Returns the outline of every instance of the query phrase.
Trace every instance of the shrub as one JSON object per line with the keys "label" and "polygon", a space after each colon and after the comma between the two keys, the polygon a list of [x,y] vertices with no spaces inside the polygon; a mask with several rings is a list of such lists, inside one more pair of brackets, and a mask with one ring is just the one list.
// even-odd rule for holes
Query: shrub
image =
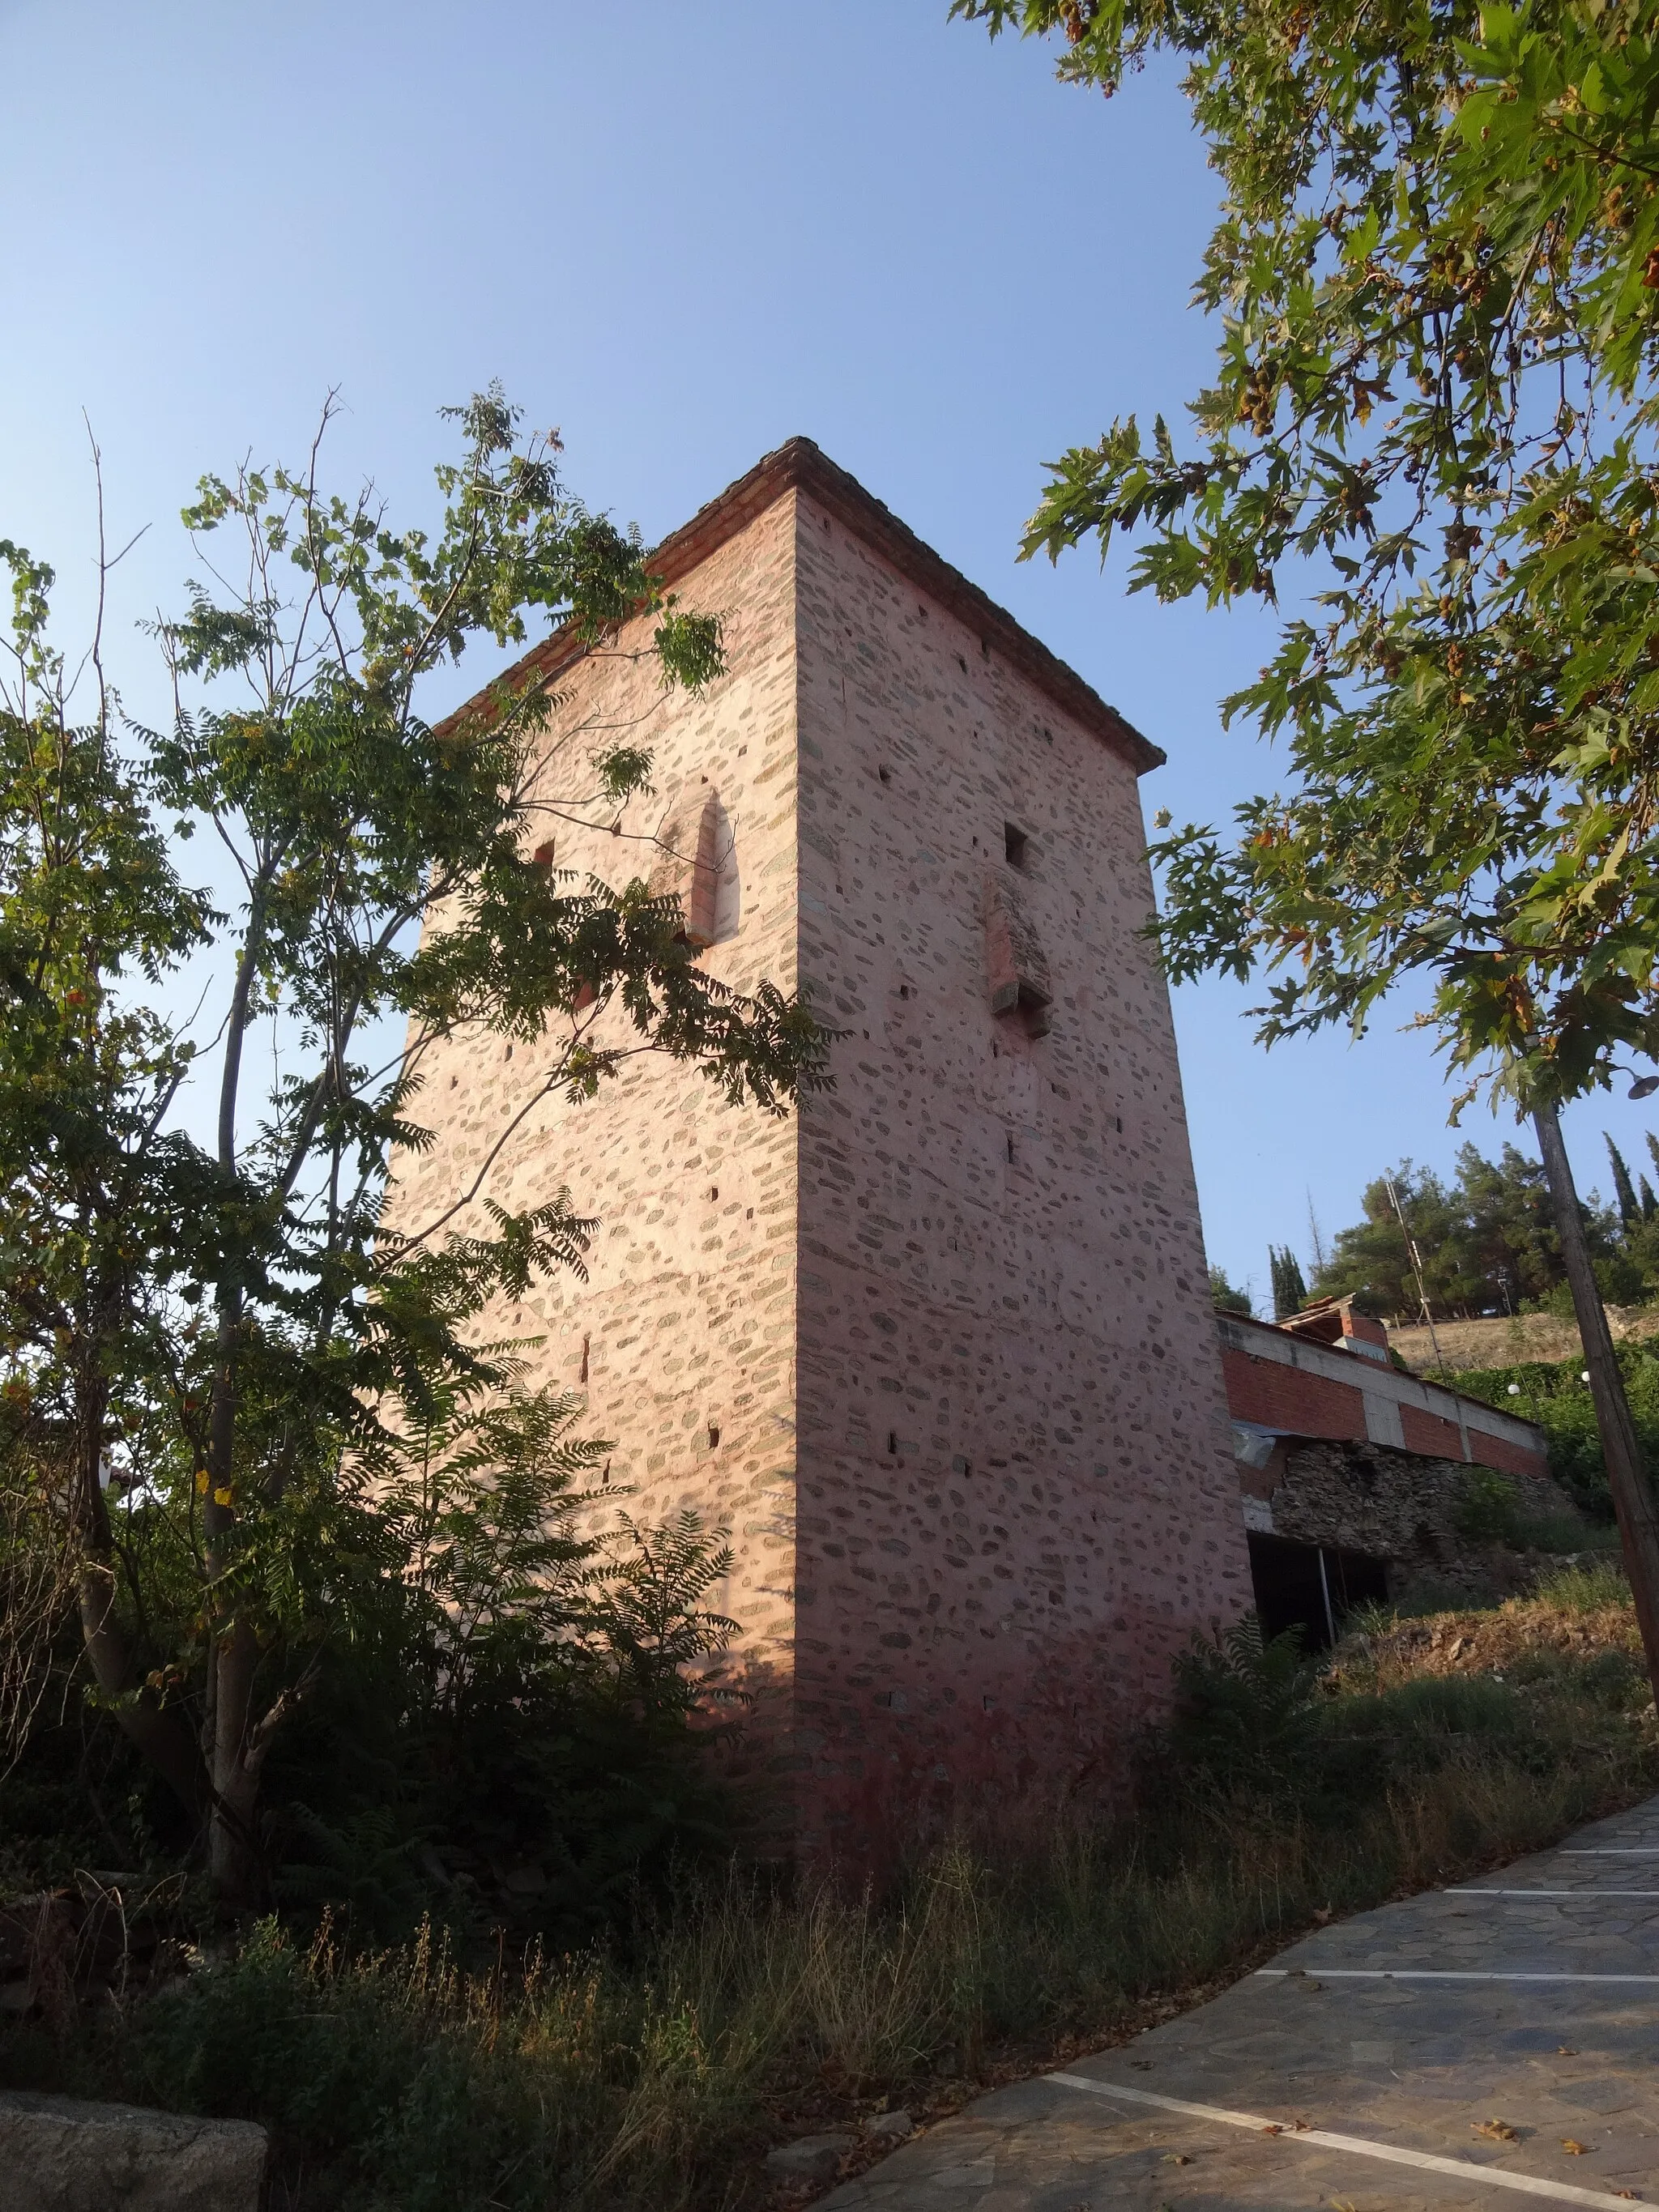
{"label": "shrub", "polygon": [[1629,1584],[1622,1566],[1613,1559],[1576,1561],[1540,1574],[1534,1585],[1534,1595],[1543,1602],[1571,1614],[1589,1614],[1630,1603]]}
{"label": "shrub", "polygon": [[1516,1484],[1503,1474],[1484,1466],[1472,1466],[1464,1470],[1462,1494],[1454,1518],[1459,1532],[1468,1539],[1515,1544],[1521,1536],[1521,1519]]}
{"label": "shrub", "polygon": [[[1545,1431],[1551,1470],[1579,1508],[1598,1522],[1611,1522],[1613,1515],[1592,1400],[1581,1378],[1583,1358],[1578,1356],[1554,1364],[1532,1362],[1459,1374],[1458,1387],[1499,1408],[1536,1420]],[[1650,1476],[1659,1477],[1659,1358],[1643,1343],[1625,1343],[1616,1348],[1633,1419]]]}
{"label": "shrub", "polygon": [[1523,1688],[1487,1677],[1404,1675],[1383,1683],[1355,1642],[1318,1668],[1248,1626],[1187,1656],[1172,1725],[1144,1746],[1142,1811],[1115,1825],[1062,1808],[1029,1845],[951,1839],[884,1897],[822,1881],[791,1888],[736,1873],[686,1881],[615,1942],[468,1976],[433,1935],[379,1954],[346,1948],[325,1929],[307,1948],[269,1923],[161,1996],[92,2009],[57,2039],[38,2022],[0,2036],[0,2070],[9,2081],[261,2118],[274,2127],[278,2175],[333,2212],[732,2212],[764,2201],[759,2154],[768,2143],[890,2100],[927,2106],[997,2054],[1047,2052],[1060,2039],[1103,2038],[1152,2000],[1196,1989],[1314,1922],[1549,1842],[1575,1820],[1631,1801],[1659,1785],[1644,1682],[1625,1651],[1544,1655]]}

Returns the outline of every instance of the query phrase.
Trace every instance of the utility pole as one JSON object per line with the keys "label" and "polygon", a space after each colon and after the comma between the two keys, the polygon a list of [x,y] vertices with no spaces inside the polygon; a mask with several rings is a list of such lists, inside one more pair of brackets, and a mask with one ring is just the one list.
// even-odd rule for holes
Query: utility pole
{"label": "utility pole", "polygon": [[1397,1188],[1391,1175],[1383,1178],[1401,1229],[1419,1294],[1422,1316],[1428,1330],[1437,1366],[1442,1379],[1445,1379],[1447,1371],[1439,1345],[1427,1296],[1420,1255],[1416,1241],[1407,1224]]}
{"label": "utility pole", "polygon": [[1555,1107],[1546,1103],[1534,1107],[1533,1115],[1564,1261],[1578,1324],[1626,1570],[1656,1698],[1659,1703],[1659,1511],[1643,1462],[1592,1260]]}

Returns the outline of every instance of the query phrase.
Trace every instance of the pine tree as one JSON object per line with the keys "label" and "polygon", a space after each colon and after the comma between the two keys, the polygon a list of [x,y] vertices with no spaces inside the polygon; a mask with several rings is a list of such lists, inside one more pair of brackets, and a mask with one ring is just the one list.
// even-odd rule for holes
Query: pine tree
{"label": "pine tree", "polygon": [[1637,1194],[1627,1166],[1610,1133],[1603,1132],[1611,1162],[1617,1207],[1622,1229],[1627,1234],[1638,1224],[1642,1217]]}
{"label": "pine tree", "polygon": [[1275,1321],[1283,1321],[1298,1311],[1307,1295],[1306,1285],[1299,1263],[1290,1248],[1276,1248],[1269,1245],[1270,1270]]}
{"label": "pine tree", "polygon": [[1659,1211],[1659,1200],[1646,1176],[1643,1175],[1638,1180],[1638,1188],[1641,1207],[1642,1218],[1644,1224],[1652,1219]]}

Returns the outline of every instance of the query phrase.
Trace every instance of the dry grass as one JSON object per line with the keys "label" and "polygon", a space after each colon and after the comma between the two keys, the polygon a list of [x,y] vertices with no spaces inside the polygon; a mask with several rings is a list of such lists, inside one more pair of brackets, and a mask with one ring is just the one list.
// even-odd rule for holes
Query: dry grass
{"label": "dry grass", "polygon": [[1652,1711],[1635,1666],[1629,1612],[1589,1581],[1481,1614],[1370,1626],[1347,1644],[1300,1722],[1307,1755],[1202,1771],[1171,1738],[1148,1770],[1146,1816],[1111,1828],[1073,1812],[1037,1850],[1003,1857],[959,1843],[933,1855],[893,1899],[878,1899],[823,1885],[786,1896],[735,1874],[639,1933],[629,1953],[531,1963],[523,1972],[468,1978],[432,1943],[374,1960],[296,1950],[271,1929],[174,1991],[52,2040],[40,2028],[12,2039],[10,2078],[264,2118],[276,2132],[280,2172],[272,2212],[729,2212],[769,2201],[762,2160],[768,2145],[902,2104],[923,2122],[983,2086],[1114,2039],[1199,1998],[1326,1913],[1342,1913],[1544,1844],[1574,1822],[1659,1787]]}
{"label": "dry grass", "polygon": [[1609,1560],[1560,1566],[1541,1578],[1528,1595],[1511,1598],[1492,1609],[1447,1612],[1419,1619],[1400,1619],[1380,1608],[1370,1611],[1337,1654],[1332,1680],[1356,1690],[1384,1689],[1410,1680],[1455,1674],[1504,1675],[1551,1657],[1581,1663],[1616,1654],[1639,1663],[1643,1648],[1623,1571]]}
{"label": "dry grass", "polygon": [[[1434,1379],[1443,1367],[1454,1379],[1462,1373],[1527,1362],[1553,1363],[1582,1358],[1581,1339],[1576,1322],[1546,1312],[1518,1316],[1436,1322],[1433,1340],[1427,1328],[1417,1324],[1389,1328],[1389,1341],[1413,1372]],[[1606,1310],[1614,1341],[1638,1341],[1659,1333],[1659,1315],[1650,1307],[1608,1307]]]}

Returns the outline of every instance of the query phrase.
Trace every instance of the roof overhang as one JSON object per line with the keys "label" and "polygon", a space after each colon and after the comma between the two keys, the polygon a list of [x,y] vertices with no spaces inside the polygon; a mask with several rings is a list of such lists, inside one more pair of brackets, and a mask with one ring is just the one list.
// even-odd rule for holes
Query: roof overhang
{"label": "roof overhang", "polygon": [[[1104,701],[1083,678],[921,538],[811,440],[797,436],[771,453],[653,549],[649,557],[650,570],[665,586],[674,586],[793,489],[806,495],[978,636],[982,646],[1023,675],[1063,713],[1103,740],[1139,775],[1163,763],[1167,757]],[[583,657],[590,647],[566,625],[520,659],[502,680],[517,686],[537,675],[550,680]]]}

